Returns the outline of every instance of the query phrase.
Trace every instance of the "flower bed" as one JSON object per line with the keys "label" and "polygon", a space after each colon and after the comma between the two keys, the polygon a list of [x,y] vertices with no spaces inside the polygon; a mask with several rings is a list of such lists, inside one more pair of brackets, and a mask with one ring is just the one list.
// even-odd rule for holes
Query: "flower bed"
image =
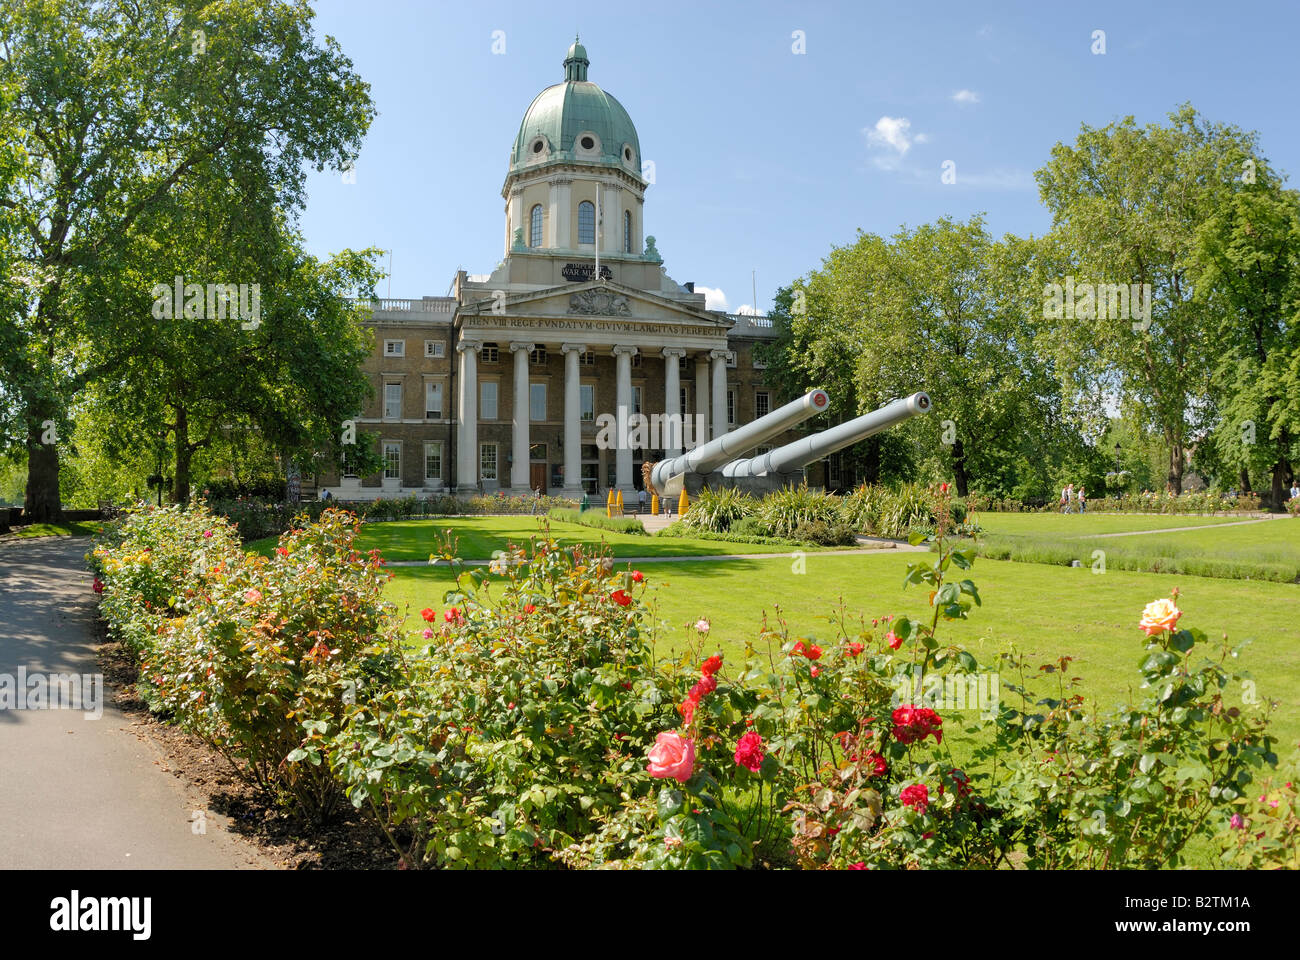
{"label": "flower bed", "polygon": [[[809,868],[1142,868],[1180,866],[1194,838],[1216,839],[1234,864],[1281,865],[1293,856],[1294,796],[1268,778],[1277,761],[1267,730],[1267,704],[1229,706],[1224,693],[1244,681],[1235,651],[1181,625],[1176,595],[1150,604],[1140,618],[1142,699],[1106,714],[1084,704],[1068,655],[1042,666],[1009,654],[982,669],[972,654],[942,637],[944,623],[969,616],[982,598],[968,574],[976,554],[943,536],[953,521],[939,499],[935,554],[916,554],[905,580],[928,594],[930,615],[844,622],[823,639],[799,634],[780,621],[760,633],[737,660],[722,658],[703,619],[679,656],[656,655],[642,574],[589,547],[559,548],[551,539],[499,553],[488,569],[462,566],[447,542],[436,556],[456,572],[455,585],[424,610],[417,635],[403,637],[382,595],[383,559],[352,549],[358,521],[337,510],[286,534],[271,558],[242,554],[232,529],[202,507],[140,512],[113,526],[93,555],[104,615],[143,660],[144,685],[154,707],[216,746],[240,772],[311,824],[329,816],[344,798],[379,823],[402,867],[735,868],[761,861]],[[979,749],[957,764],[943,735],[955,723],[979,733]],[[986,693],[978,720],[961,714],[972,681]],[[1015,677],[1001,697],[991,672]]]}

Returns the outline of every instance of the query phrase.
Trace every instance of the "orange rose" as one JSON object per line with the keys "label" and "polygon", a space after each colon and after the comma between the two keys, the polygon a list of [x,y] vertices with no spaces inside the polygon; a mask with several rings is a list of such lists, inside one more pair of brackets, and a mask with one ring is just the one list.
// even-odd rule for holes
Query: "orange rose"
{"label": "orange rose", "polygon": [[1175,629],[1176,624],[1182,613],[1174,604],[1171,599],[1160,599],[1150,603],[1145,607],[1139,624],[1140,628],[1149,635],[1154,635],[1163,631]]}

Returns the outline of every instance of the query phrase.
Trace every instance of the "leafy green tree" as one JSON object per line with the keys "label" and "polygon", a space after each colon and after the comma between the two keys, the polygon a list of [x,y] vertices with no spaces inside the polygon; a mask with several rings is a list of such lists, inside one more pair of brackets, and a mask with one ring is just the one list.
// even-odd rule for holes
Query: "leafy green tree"
{"label": "leafy green tree", "polygon": [[1268,476],[1269,500],[1276,509],[1288,498],[1294,464],[1300,457],[1300,384],[1295,372],[1300,365],[1300,194],[1284,188],[1262,159],[1252,159],[1246,176],[1240,179],[1231,196],[1214,209],[1198,228],[1191,273],[1198,303],[1214,319],[1218,357],[1209,389],[1219,418],[1197,458],[1239,478],[1243,490],[1251,490],[1250,475]]}
{"label": "leafy green tree", "polygon": [[[1037,172],[1041,198],[1053,215],[1053,239],[1058,249],[1068,251],[1056,282],[1089,291],[1074,302],[1074,319],[1064,316],[1055,342],[1060,366],[1080,369],[1116,396],[1132,397],[1145,420],[1162,434],[1168,451],[1167,486],[1180,492],[1189,440],[1205,428],[1210,414],[1210,372],[1218,347],[1210,314],[1196,299],[1190,269],[1197,247],[1197,230],[1233,192],[1246,161],[1256,155],[1256,136],[1231,126],[1208,123],[1187,104],[1171,114],[1169,124],[1138,127],[1132,116],[1099,129],[1084,125],[1074,144],[1057,143],[1049,162]],[[1096,284],[1108,289],[1104,310],[1088,302]],[[1141,310],[1143,284],[1150,288],[1149,311]]]}
{"label": "leafy green tree", "polygon": [[19,306],[0,315],[0,341],[7,347],[3,375],[8,407],[17,407],[29,468],[26,509],[34,521],[60,515],[58,446],[41,440],[48,420],[66,429],[68,408],[87,384],[113,374],[104,346],[120,336],[124,319],[91,294],[93,289],[129,267],[123,261],[142,221],[210,164],[255,173],[267,190],[260,213],[300,208],[307,168],[341,167],[354,158],[374,113],[367,89],[332,38],[317,41],[311,26],[312,11],[303,0],[217,0],[203,5],[175,0],[0,0],[0,89],[6,108],[0,116],[0,142],[18,145],[13,170],[0,158],[0,217],[23,240],[17,282],[27,290]]}

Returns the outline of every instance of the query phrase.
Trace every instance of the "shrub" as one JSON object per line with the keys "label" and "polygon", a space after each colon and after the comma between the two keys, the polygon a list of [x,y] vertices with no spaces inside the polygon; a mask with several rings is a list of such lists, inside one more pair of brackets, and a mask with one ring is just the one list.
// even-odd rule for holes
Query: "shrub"
{"label": "shrub", "polygon": [[836,497],[821,491],[812,491],[804,484],[798,487],[788,487],[769,494],[758,503],[755,513],[768,535],[792,539],[799,525],[820,522],[829,527],[838,526],[841,522],[840,504]]}
{"label": "shrub", "polygon": [[[404,659],[404,681],[358,703],[333,743],[332,762],[354,805],[377,816],[406,866],[475,867],[660,863],[649,851],[658,819],[679,815],[680,800],[671,815],[644,763],[653,732],[672,712],[671,680],[655,667],[644,610],[634,598],[641,575],[616,571],[611,558],[579,548],[560,550],[550,540],[535,544],[529,554],[517,551],[497,557],[498,577],[480,569],[466,570],[448,549],[441,554],[457,572],[456,586],[445,594],[442,615],[424,630],[427,647]],[[689,846],[705,866],[747,863],[746,851],[715,822],[716,804],[698,794],[690,800],[696,830],[709,836]]]}
{"label": "shrub", "polygon": [[705,488],[691,500],[688,510],[678,522],[690,529],[719,533],[726,533],[734,523],[752,515],[756,507],[754,498],[742,491],[732,488],[711,489]]}
{"label": "shrub", "polygon": [[818,545],[829,546],[851,545],[856,543],[856,534],[853,527],[844,523],[829,524],[821,520],[801,523],[793,532],[793,539],[814,543]]}
{"label": "shrub", "polygon": [[575,509],[561,508],[552,508],[547,512],[550,518],[557,520],[620,533],[636,535],[648,535],[640,519],[632,518],[607,516],[604,509],[591,509],[581,512]]}

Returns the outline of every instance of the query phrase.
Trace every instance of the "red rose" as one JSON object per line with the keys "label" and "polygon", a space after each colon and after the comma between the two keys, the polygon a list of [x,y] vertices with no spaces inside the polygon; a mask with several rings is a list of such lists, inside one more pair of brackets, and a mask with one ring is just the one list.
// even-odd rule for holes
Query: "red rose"
{"label": "red rose", "polygon": [[536,610],[536,606],[532,604],[526,604],[524,608],[525,613],[530,614],[534,613]]}
{"label": "red rose", "polygon": [[820,658],[822,654],[822,650],[818,645],[814,644],[806,651],[805,656],[811,660],[816,660]]}
{"label": "red rose", "polygon": [[801,656],[805,654],[805,646],[803,640],[798,640],[791,651],[791,656]]}
{"label": "red rose", "polygon": [[449,607],[444,613],[444,619],[449,623],[453,622],[459,618],[460,614],[459,608],[455,607]]}
{"label": "red rose", "polygon": [[693,698],[689,698],[679,705],[678,709],[682,716],[685,724],[688,725],[692,723],[695,711],[698,704],[698,700]]}
{"label": "red rose", "polygon": [[900,794],[900,802],[907,806],[911,806],[914,810],[920,813],[925,813],[928,806],[928,788],[923,784],[914,784],[904,789]]}
{"label": "red rose", "polygon": [[632,597],[624,590],[620,589],[610,594],[610,599],[621,606],[627,607],[632,601]]}
{"label": "red rose", "polygon": [[882,776],[887,770],[887,763],[884,757],[872,750],[868,750],[860,761],[871,767],[872,771],[868,776]]}
{"label": "red rose", "polygon": [[857,862],[849,865],[847,868],[849,870],[866,870],[868,869],[865,862]]}
{"label": "red rose", "polygon": [[720,669],[722,662],[722,655],[716,654],[707,659],[701,666],[701,673],[707,676],[711,676],[717,673]]}
{"label": "red rose", "polygon": [[421,612],[422,618],[427,622],[433,622],[436,618],[436,612],[431,608],[424,608]]}
{"label": "red rose", "polygon": [[102,594],[104,587],[104,585],[97,575],[95,576],[92,583],[92,590],[97,594]]}
{"label": "red rose", "polygon": [[850,642],[848,646],[849,654],[852,656],[856,656],[862,653],[864,649],[864,645],[857,642]]}
{"label": "red rose", "polygon": [[949,487],[949,483],[945,482],[941,484],[941,492],[947,494]]}
{"label": "red rose", "polygon": [[706,675],[692,687],[689,696],[693,699],[697,701],[710,694],[716,690],[717,682],[715,678],[710,675]]}
{"label": "red rose", "polygon": [[642,582],[644,579],[644,575],[640,570],[632,572],[631,577],[632,581],[638,583]]}
{"label": "red rose", "polygon": [[887,633],[885,638],[890,648],[897,650],[902,644],[902,638],[899,637],[891,630]]}
{"label": "red rose", "polygon": [[759,773],[764,757],[761,737],[757,732],[749,731],[740,737],[735,750],[735,759],[737,763],[755,773]]}
{"label": "red rose", "polygon": [[928,708],[917,708],[909,706],[902,706],[893,711],[893,737],[906,746],[933,734],[937,743],[942,743],[942,720],[935,711]]}
{"label": "red rose", "polygon": [[821,671],[819,667],[813,666],[811,669],[811,676],[815,678],[819,676]]}

